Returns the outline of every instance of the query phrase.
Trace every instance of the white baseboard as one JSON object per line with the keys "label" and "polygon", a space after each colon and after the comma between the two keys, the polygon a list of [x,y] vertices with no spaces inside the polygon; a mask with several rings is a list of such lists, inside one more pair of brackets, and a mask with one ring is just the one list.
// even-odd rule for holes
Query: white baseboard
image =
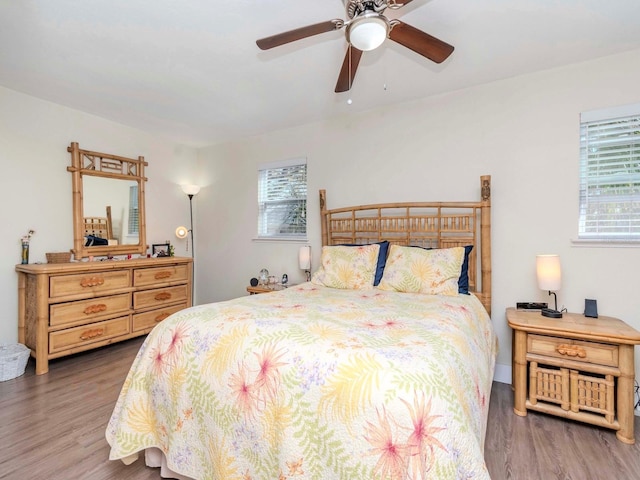
{"label": "white baseboard", "polygon": [[496,364],[495,368],[494,377],[494,381],[502,383],[511,384],[512,378],[512,368],[510,365],[506,365]]}

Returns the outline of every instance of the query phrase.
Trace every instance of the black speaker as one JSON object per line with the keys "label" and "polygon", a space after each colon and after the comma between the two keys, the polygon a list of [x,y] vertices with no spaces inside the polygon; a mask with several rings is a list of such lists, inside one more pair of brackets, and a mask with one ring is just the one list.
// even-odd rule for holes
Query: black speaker
{"label": "black speaker", "polygon": [[585,306],[584,315],[585,317],[598,318],[597,307],[597,301],[594,299],[585,299]]}
{"label": "black speaker", "polygon": [[253,287],[257,286],[258,284],[259,283],[257,278],[251,278],[250,281],[250,285]]}

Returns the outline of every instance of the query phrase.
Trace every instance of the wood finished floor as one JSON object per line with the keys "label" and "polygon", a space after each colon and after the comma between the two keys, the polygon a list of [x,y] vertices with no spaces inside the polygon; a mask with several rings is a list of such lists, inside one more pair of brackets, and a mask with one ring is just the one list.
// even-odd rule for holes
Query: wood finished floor
{"label": "wood finished floor", "polygon": [[[127,467],[118,461],[108,461],[109,448],[104,436],[106,425],[129,367],[142,341],[138,338],[104,348],[51,362],[49,374],[34,376],[34,365],[31,359],[24,376],[0,383],[0,479],[23,480],[104,480],[108,479],[127,480],[160,479],[158,470],[146,467],[140,460]],[[485,458],[492,479],[540,480],[558,479],[567,480],[640,479],[640,441],[635,445],[626,445],[617,440],[613,431],[593,427],[533,412],[523,418],[512,413],[513,394],[509,385],[493,383],[485,450]],[[636,438],[640,433],[640,419],[636,417]]]}

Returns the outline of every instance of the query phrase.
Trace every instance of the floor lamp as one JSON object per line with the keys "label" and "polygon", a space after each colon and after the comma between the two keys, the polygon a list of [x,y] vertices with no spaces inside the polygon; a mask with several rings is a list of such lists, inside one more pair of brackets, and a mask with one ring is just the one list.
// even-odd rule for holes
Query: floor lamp
{"label": "floor lamp", "polygon": [[[188,229],[191,239],[191,252],[192,258],[195,258],[195,249],[193,227],[193,206],[192,201],[194,196],[198,194],[200,190],[200,186],[196,185],[182,185],[182,190],[189,197],[190,213],[190,228]],[[192,264],[192,305],[194,304],[195,266],[195,261]],[[180,238],[185,238],[187,232],[185,227],[179,227],[176,230],[176,235]]]}

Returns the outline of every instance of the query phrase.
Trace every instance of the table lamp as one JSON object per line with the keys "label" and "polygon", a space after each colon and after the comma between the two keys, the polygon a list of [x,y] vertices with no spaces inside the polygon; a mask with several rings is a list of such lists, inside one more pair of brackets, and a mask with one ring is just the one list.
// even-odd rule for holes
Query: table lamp
{"label": "table lamp", "polygon": [[311,258],[310,245],[300,247],[299,252],[299,268],[305,271],[306,277],[307,282],[311,280]]}
{"label": "table lamp", "polygon": [[547,290],[549,294],[554,296],[555,310],[550,308],[542,309],[541,314],[546,317],[555,318],[562,318],[562,313],[557,308],[557,296],[555,292],[560,289],[561,283],[561,269],[559,255],[537,255],[536,260],[536,268],[538,287],[543,290]]}

